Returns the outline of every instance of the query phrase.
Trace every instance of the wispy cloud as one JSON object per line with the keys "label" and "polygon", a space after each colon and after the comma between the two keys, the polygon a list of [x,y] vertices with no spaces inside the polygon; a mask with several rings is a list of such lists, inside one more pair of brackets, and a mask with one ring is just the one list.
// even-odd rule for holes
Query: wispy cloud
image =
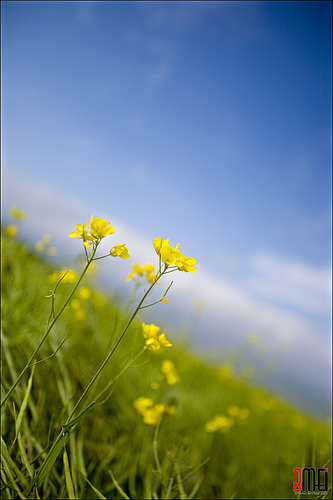
{"label": "wispy cloud", "polygon": [[304,313],[324,314],[328,316],[330,312],[331,296],[331,273],[329,269],[321,269],[298,261],[283,257],[266,253],[258,253],[252,257],[251,262],[252,271],[248,281],[248,286],[249,290],[253,291],[257,296],[275,301],[281,304],[295,308]]}

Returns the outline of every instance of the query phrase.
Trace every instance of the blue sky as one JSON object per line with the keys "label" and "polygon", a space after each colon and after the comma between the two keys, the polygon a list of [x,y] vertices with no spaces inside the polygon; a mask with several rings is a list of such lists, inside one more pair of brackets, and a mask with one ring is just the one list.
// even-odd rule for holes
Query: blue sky
{"label": "blue sky", "polygon": [[[132,243],[132,253],[144,257],[138,240],[149,242],[158,235],[180,244],[184,254],[197,258],[198,270],[190,285],[206,291],[200,298],[207,304],[207,312],[216,298],[216,309],[230,311],[227,330],[244,336],[252,329],[260,329],[258,334],[302,342],[299,332],[307,330],[310,337],[320,339],[321,350],[326,352],[330,344],[331,206],[331,2],[30,2],[3,2],[2,7],[2,165],[4,204],[13,202],[32,212],[39,228],[53,234],[48,222],[65,206],[74,213],[80,204],[88,209],[83,221],[93,213],[119,222]],[[240,314],[245,324],[238,323]]]}

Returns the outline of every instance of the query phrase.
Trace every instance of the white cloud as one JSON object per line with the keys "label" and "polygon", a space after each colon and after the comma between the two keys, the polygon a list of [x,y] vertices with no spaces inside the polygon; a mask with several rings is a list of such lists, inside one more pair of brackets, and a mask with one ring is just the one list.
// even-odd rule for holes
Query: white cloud
{"label": "white cloud", "polygon": [[330,314],[331,294],[331,273],[329,269],[322,269],[297,261],[266,253],[259,253],[252,257],[252,275],[248,280],[248,288],[262,297],[277,301],[285,305],[296,308],[305,313],[326,314]]}

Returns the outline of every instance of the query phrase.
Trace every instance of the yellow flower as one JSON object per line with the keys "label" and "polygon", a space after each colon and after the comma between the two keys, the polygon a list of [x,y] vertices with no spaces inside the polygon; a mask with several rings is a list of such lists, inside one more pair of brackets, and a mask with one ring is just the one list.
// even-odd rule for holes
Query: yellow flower
{"label": "yellow flower", "polygon": [[14,218],[18,220],[22,220],[25,218],[25,214],[22,210],[15,206],[12,206],[9,211],[9,214]]}
{"label": "yellow flower", "polygon": [[154,404],[154,401],[150,398],[144,397],[140,397],[133,402],[133,405],[137,412],[142,415],[143,421],[146,425],[150,425],[157,426],[161,422],[163,415],[173,415],[176,411],[176,407],[173,405],[167,405],[163,403],[158,403]]}
{"label": "yellow flower", "polygon": [[162,363],[161,368],[162,373],[166,376],[167,382],[169,385],[173,385],[179,382],[180,379],[176,370],[175,365],[172,361],[168,360],[164,360]]}
{"label": "yellow flower", "polygon": [[144,397],[140,397],[133,402],[133,405],[138,412],[139,413],[143,415],[143,414],[149,407],[153,406],[154,402],[151,398]]}
{"label": "yellow flower", "polygon": [[123,259],[126,260],[130,257],[127,249],[125,246],[125,244],[117,244],[119,245],[115,245],[110,251],[111,256],[116,257],[118,256]]}
{"label": "yellow flower", "polygon": [[179,248],[180,244],[178,243],[176,247],[172,247],[169,243],[169,239],[164,240],[160,237],[153,240],[153,245],[157,254],[166,265],[177,265],[178,269],[182,271],[194,273],[196,269],[194,265],[197,261],[192,257],[186,257],[180,252]]}
{"label": "yellow flower", "polygon": [[86,300],[90,298],[91,298],[92,294],[91,290],[87,287],[83,287],[85,286],[79,288],[77,293],[79,298],[82,300]]}
{"label": "yellow flower", "polygon": [[106,221],[105,219],[97,218],[94,219],[92,214],[90,222],[90,232],[91,236],[95,239],[101,239],[110,234],[114,234],[114,227],[110,226],[110,222]]}
{"label": "yellow flower", "polygon": [[144,412],[143,417],[143,422],[148,425],[151,425],[156,426],[161,422],[163,415],[165,411],[165,404],[161,403],[157,403],[157,404],[149,408]]}
{"label": "yellow flower", "polygon": [[178,244],[177,243],[176,247],[172,247],[169,243],[169,239],[164,240],[160,237],[157,238],[153,240],[153,245],[157,254],[161,257],[162,262],[168,265],[174,265],[176,262],[177,257],[176,255],[176,251],[180,245]]}
{"label": "yellow flower", "polygon": [[232,426],[234,422],[232,418],[224,416],[225,415],[216,415],[214,418],[205,424],[205,430],[210,433],[220,431],[218,432],[224,433],[229,431],[229,430]]}
{"label": "yellow flower", "polygon": [[17,227],[14,225],[8,225],[6,229],[6,235],[12,238],[16,236],[17,232]]}
{"label": "yellow flower", "polygon": [[236,419],[237,424],[242,425],[246,422],[247,419],[250,414],[250,410],[247,408],[242,408],[242,409],[235,405],[231,405],[228,409],[228,411],[229,415],[230,415]]}
{"label": "yellow flower", "polygon": [[135,275],[140,276],[144,276],[142,275],[146,274],[146,278],[149,283],[153,283],[155,276],[155,274],[153,274],[154,268],[154,266],[150,264],[145,264],[144,267],[141,267],[140,264],[135,264],[131,266],[133,268],[130,274],[126,279],[129,281],[130,280],[135,279]]}
{"label": "yellow flower", "polygon": [[89,232],[87,228],[87,222],[85,222],[84,225],[80,224],[81,223],[76,224],[75,229],[75,231],[72,231],[68,236],[72,238],[83,239],[83,245],[88,249],[90,244],[92,244],[93,240],[92,236],[88,234],[90,233]]}
{"label": "yellow flower", "polygon": [[153,324],[149,325],[142,323],[143,336],[146,340],[145,344],[145,348],[156,352],[162,347],[171,347],[172,345],[166,338],[164,333],[157,337],[158,331],[159,333],[160,328]]}
{"label": "yellow flower", "polygon": [[193,267],[196,262],[197,261],[193,258],[191,257],[187,257],[183,256],[179,251],[179,256],[177,251],[177,257],[176,264],[178,267],[180,271],[182,271],[194,273],[196,269],[197,268]]}

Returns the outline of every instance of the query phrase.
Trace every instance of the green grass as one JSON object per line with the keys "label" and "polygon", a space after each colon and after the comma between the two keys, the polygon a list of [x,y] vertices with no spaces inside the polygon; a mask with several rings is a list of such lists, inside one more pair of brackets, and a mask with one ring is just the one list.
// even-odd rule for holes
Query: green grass
{"label": "green grass", "polygon": [[[311,420],[285,406],[262,389],[251,387],[242,379],[228,376],[225,370],[214,369],[185,352],[170,333],[174,346],[157,353],[146,351],[114,384],[110,383],[124,367],[143,347],[141,322],[133,323],[90,395],[88,403],[109,384],[109,388],[104,394],[104,403],[93,407],[69,434],[66,446],[60,445],[56,460],[37,489],[29,490],[36,474],[40,469],[51,446],[74,405],[105,357],[125,321],[122,306],[93,286],[87,276],[83,284],[92,288],[92,297],[81,304],[87,318],[78,320],[72,307],[66,308],[37,357],[45,360],[26,374],[8,402],[1,418],[1,429],[4,442],[1,475],[2,498],[214,498],[293,498],[292,475],[294,467],[328,467],[331,485],[331,427]],[[51,298],[46,297],[54,285],[47,281],[55,269],[28,251],[26,246],[3,236],[2,255],[2,385],[6,391],[16,379],[44,332],[50,314]],[[132,402],[142,396],[177,407],[176,413],[164,416],[158,428],[145,424]],[[235,421],[227,432],[206,433],[205,424],[218,414],[229,416],[230,408],[236,406],[250,410],[243,423]],[[179,382],[170,386],[160,368],[164,359],[173,360],[179,375]],[[55,308],[62,306],[73,285],[61,283],[57,289]],[[144,310],[140,316],[146,322]],[[50,357],[66,339],[54,356]],[[331,490],[325,498],[332,498]]]}

